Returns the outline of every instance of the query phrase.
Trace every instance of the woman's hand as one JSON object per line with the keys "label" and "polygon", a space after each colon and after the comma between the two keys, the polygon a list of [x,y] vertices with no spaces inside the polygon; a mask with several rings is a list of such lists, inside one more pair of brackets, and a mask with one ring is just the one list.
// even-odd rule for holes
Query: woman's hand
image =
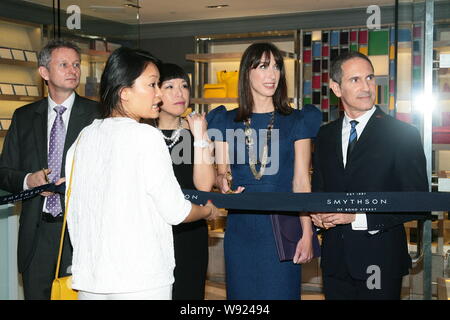
{"label": "woman's hand", "polygon": [[211,200],[208,200],[205,206],[206,208],[210,208],[211,211],[210,212],[209,216],[208,216],[204,219],[209,220],[213,220],[220,216],[220,210],[213,204]]}
{"label": "woman's hand", "polygon": [[306,234],[298,241],[295,254],[293,260],[294,264],[302,264],[310,262],[313,257],[313,255],[312,236]]}
{"label": "woman's hand", "polygon": [[220,192],[225,194],[228,193],[241,193],[244,191],[245,187],[240,186],[235,190],[234,191],[230,189],[229,183],[229,179],[227,178],[227,174],[218,174],[216,178],[216,185]]}
{"label": "woman's hand", "polygon": [[195,141],[204,140],[208,141],[209,140],[207,134],[207,122],[205,116],[207,115],[204,113],[201,114],[193,112],[186,117],[187,123],[188,121],[189,128],[193,136]]}

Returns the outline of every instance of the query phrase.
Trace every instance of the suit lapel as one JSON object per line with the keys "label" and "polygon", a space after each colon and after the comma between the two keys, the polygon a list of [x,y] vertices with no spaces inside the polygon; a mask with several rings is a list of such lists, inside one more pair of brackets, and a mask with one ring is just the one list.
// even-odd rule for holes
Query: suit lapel
{"label": "suit lapel", "polygon": [[49,99],[45,98],[38,102],[37,101],[38,105],[35,111],[35,115],[32,120],[33,124],[33,128],[35,139],[35,143],[37,150],[38,159],[40,168],[48,168],[48,152],[47,147],[48,143],[47,138],[48,111],[48,100]]}
{"label": "suit lapel", "polygon": [[371,117],[366,125],[351,154],[349,159],[349,163],[351,163],[353,159],[358,158],[359,154],[363,154],[366,152],[370,152],[370,150],[374,145],[375,140],[376,142],[377,133],[380,127],[378,122],[387,115],[377,106],[375,112]]}
{"label": "suit lapel", "polygon": [[337,122],[337,123],[334,135],[336,140],[335,139],[335,143],[336,149],[335,150],[338,161],[338,167],[343,170],[344,168],[343,162],[342,145],[342,135],[343,117],[341,117]]}

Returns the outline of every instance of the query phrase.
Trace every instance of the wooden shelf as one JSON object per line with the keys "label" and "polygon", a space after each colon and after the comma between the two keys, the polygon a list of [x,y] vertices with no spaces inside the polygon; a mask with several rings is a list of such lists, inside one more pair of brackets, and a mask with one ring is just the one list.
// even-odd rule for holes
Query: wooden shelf
{"label": "wooden shelf", "polygon": [[37,62],[27,61],[18,60],[10,59],[6,59],[0,58],[0,64],[9,65],[15,65],[29,67],[37,68]]}
{"label": "wooden shelf", "polygon": [[39,100],[43,98],[42,96],[33,96],[15,95],[6,95],[0,94],[0,100],[19,101],[29,101],[31,102]]}
{"label": "wooden shelf", "polygon": [[81,52],[84,55],[88,55],[89,57],[89,61],[92,62],[106,62],[111,52],[94,50],[90,49],[82,49]]}
{"label": "wooden shelf", "polygon": [[[235,52],[233,53],[216,53],[194,54],[186,54],[185,58],[190,61],[199,62],[209,63],[214,62],[221,62],[240,61],[243,53],[239,52]],[[286,59],[296,59],[297,55],[293,53],[282,51],[283,57]]]}

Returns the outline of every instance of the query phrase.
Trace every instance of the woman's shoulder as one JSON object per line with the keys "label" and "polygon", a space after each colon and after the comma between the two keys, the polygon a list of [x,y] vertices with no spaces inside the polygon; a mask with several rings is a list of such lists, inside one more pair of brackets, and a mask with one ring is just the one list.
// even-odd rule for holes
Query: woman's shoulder
{"label": "woman's shoulder", "polygon": [[221,105],[208,112],[206,119],[209,125],[212,126],[218,123],[222,124],[230,120],[234,119],[236,115],[237,109],[227,110],[225,106]]}
{"label": "woman's shoulder", "polygon": [[136,131],[150,137],[160,138],[161,134],[161,131],[153,126],[145,123],[138,123],[136,126]]}
{"label": "woman's shoulder", "polygon": [[308,119],[317,119],[322,117],[322,114],[320,110],[314,105],[310,104],[306,104],[300,109],[293,109],[293,112],[291,113],[294,117]]}
{"label": "woman's shoulder", "polygon": [[141,123],[134,121],[124,121],[120,123],[121,129],[121,133],[125,132],[129,139],[140,139],[136,141],[148,141],[148,139],[161,139],[161,133],[158,129],[151,125],[146,123]]}
{"label": "woman's shoulder", "polygon": [[294,120],[295,125],[294,126],[295,130],[303,137],[315,137],[321,125],[322,121],[322,114],[320,110],[316,106],[307,104],[301,110],[295,109],[293,111],[290,115],[291,119]]}

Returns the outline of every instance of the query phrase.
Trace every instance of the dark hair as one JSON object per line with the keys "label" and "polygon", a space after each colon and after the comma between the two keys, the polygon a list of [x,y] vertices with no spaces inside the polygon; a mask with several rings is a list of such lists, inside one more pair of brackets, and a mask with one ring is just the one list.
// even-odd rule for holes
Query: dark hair
{"label": "dark hair", "polygon": [[189,88],[191,88],[190,79],[187,73],[179,66],[175,64],[171,63],[164,63],[161,65],[160,72],[160,84],[165,81],[175,79],[182,79],[186,81],[188,85]]}
{"label": "dark hair", "polygon": [[283,57],[280,50],[272,43],[261,42],[250,45],[245,51],[241,59],[239,73],[239,82],[238,86],[239,98],[239,107],[235,121],[243,121],[249,119],[254,104],[249,75],[251,69],[256,69],[260,63],[262,57],[266,57],[266,59],[270,59],[270,54],[272,53],[276,63],[278,65],[280,72],[280,79],[276,90],[272,98],[276,112],[286,115],[291,113],[292,109],[289,105],[285,72]]}
{"label": "dark hair", "polygon": [[372,68],[373,71],[374,69],[372,63],[369,58],[365,55],[361,53],[355,51],[351,51],[342,54],[338,56],[332,61],[329,74],[331,79],[336,82],[336,83],[341,84],[342,76],[342,65],[347,61],[356,58],[364,59],[365,60],[369,63]]}
{"label": "dark hair", "polygon": [[38,56],[38,67],[42,66],[48,68],[49,64],[51,60],[51,56],[53,51],[60,48],[67,48],[72,49],[77,52],[78,56],[80,56],[80,60],[81,58],[81,51],[79,47],[74,43],[73,42],[61,39],[57,39],[55,40],[50,40],[42,49],[39,53]]}
{"label": "dark hair", "polygon": [[161,63],[159,59],[158,59],[148,52],[140,49],[131,49],[126,47],[122,47],[117,49],[111,54],[106,63],[106,65],[102,74],[99,89],[101,114],[102,118],[110,117],[115,110],[120,114],[125,115],[121,102],[120,96],[120,92],[122,88],[132,87],[135,81],[144,71],[148,64],[153,63],[159,68]]}

